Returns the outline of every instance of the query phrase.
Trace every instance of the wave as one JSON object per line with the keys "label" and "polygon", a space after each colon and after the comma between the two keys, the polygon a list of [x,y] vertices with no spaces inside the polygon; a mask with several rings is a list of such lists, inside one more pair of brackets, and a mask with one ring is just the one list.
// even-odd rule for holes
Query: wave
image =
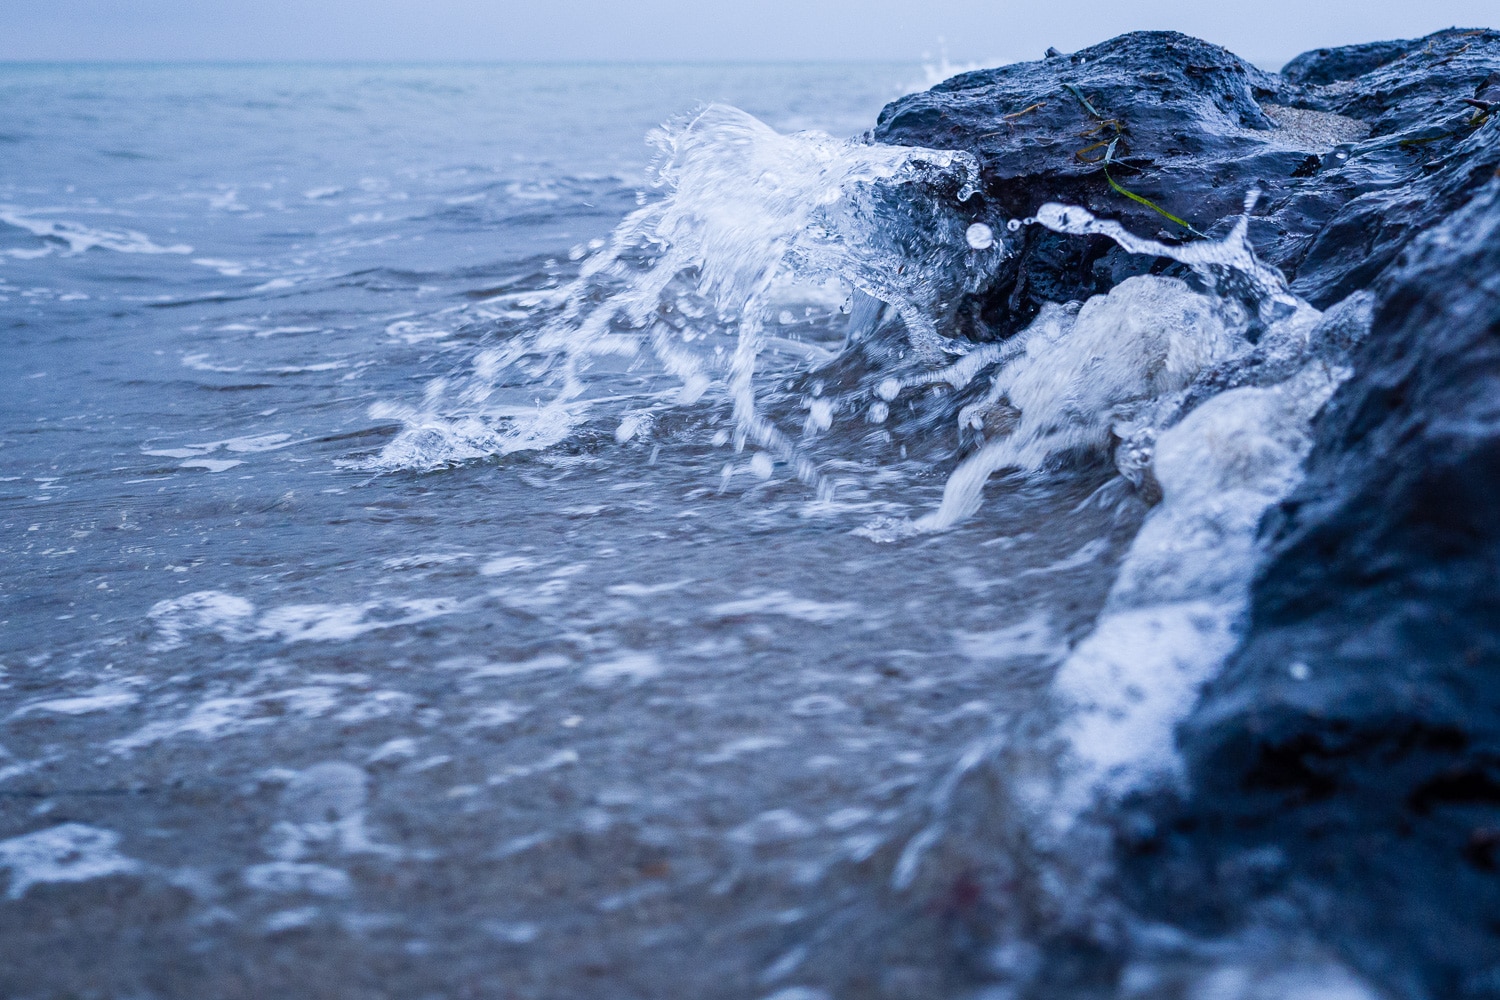
{"label": "wave", "polygon": [[[1145,239],[1077,207],[1049,203],[1027,219],[1001,219],[974,198],[978,168],[966,153],[834,139],[816,132],[782,135],[738,109],[713,105],[656,132],[655,201],[645,197],[606,243],[582,255],[576,277],[563,287],[504,295],[506,309],[525,317],[517,332],[475,354],[466,371],[430,381],[421,403],[383,401],[371,413],[404,425],[368,467],[419,470],[557,446],[590,426],[593,439],[622,446],[652,439],[673,412],[696,409],[725,415],[696,425],[709,444],[753,452],[747,471],[765,480],[779,463],[828,500],[824,469],[901,423],[909,435],[956,440],[966,456],[949,472],[940,505],[915,519],[881,518],[853,530],[881,543],[952,528],[978,512],[987,480],[1001,470],[1043,479],[1072,455],[1113,462],[1121,482],[1155,504],[1128,552],[1094,632],[1061,656],[1051,688],[1056,711],[1054,776],[1017,802],[1044,828],[1063,834],[1096,803],[1178,774],[1172,730],[1243,632],[1260,516],[1295,485],[1310,441],[1309,422],[1350,370],[1328,343],[1353,343],[1348,327],[1368,326],[1368,301],[1356,299],[1325,316],[1290,292],[1280,273],[1258,261],[1246,236],[1253,192],[1238,223],[1221,239],[1171,245]],[[953,303],[982,284],[1008,250],[1005,236],[1036,225],[1064,235],[1108,237],[1126,251],[1176,262],[1180,274],[1135,276],[1084,302],[1050,302],[1025,330],[1004,341],[980,344],[958,336]],[[852,432],[818,453],[840,421]],[[1279,372],[1252,385],[1234,372]],[[804,338],[793,341],[786,329],[805,320]]]}
{"label": "wave", "polygon": [[38,219],[31,217],[34,211],[8,205],[0,205],[0,223],[25,230],[54,246],[61,244],[66,245],[66,253],[75,254],[98,248],[123,253],[150,254],[192,254],[193,247],[183,244],[164,246],[156,243],[143,234],[132,230],[112,230],[91,228],[75,222]]}
{"label": "wave", "polygon": [[[645,203],[618,226],[608,244],[582,259],[576,279],[540,300],[523,295],[509,304],[534,310],[536,328],[476,356],[465,378],[430,386],[423,407],[384,404],[379,416],[402,418],[409,426],[372,464],[377,468],[425,468],[556,444],[595,409],[613,371],[648,359],[678,386],[613,417],[624,427],[670,408],[697,404],[711,388],[732,402],[735,449],[753,444],[793,467],[801,479],[816,483],[819,473],[786,432],[765,417],[757,403],[757,365],[764,355],[806,342],[777,337],[777,328],[795,323],[796,311],[827,321],[855,294],[899,315],[912,348],[927,358],[963,353],[964,347],[940,336],[936,319],[950,297],[983,273],[986,256],[1005,252],[999,244],[981,252],[966,242],[970,222],[935,210],[912,216],[912,206],[936,206],[932,200],[898,195],[901,187],[946,186],[961,204],[974,194],[978,169],[969,154],[837,140],[816,131],[782,135],[740,110],[714,105],[652,134],[658,153],[651,181],[665,196]],[[507,395],[526,399],[523,405],[491,405]],[[839,335],[838,323],[828,322],[819,333]],[[955,247],[964,266],[951,267]]]}

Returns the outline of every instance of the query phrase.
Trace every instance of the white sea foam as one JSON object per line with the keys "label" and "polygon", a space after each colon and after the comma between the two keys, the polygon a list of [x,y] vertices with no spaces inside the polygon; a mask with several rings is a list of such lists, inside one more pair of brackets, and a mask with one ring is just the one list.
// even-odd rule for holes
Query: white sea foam
{"label": "white sea foam", "polygon": [[371,602],[360,604],[324,604],[288,605],[268,610],[257,622],[256,638],[276,637],[288,642],[348,640],[371,631],[418,623],[460,611],[460,601],[448,598],[421,598],[404,600]]}
{"label": "white sea foam", "polygon": [[817,624],[829,624],[856,616],[860,610],[859,605],[849,602],[823,602],[798,597],[780,591],[734,601],[724,602],[713,606],[708,610],[717,617],[735,617],[751,615],[779,615]]}
{"label": "white sea foam", "polygon": [[1221,301],[1196,292],[1176,278],[1138,276],[1121,283],[1106,295],[1090,298],[1074,316],[1061,309],[1046,310],[1011,346],[1012,360],[998,369],[986,400],[962,412],[960,421],[971,422],[985,409],[1005,403],[1020,413],[1015,428],[988,441],[950,476],[939,509],[917,521],[919,530],[941,530],[977,512],[984,483],[994,472],[1008,467],[1033,472],[1057,454],[1079,448],[1101,450],[1110,443],[1113,425],[1133,408],[1185,387],[1204,368],[1246,347],[1233,316]]}
{"label": "white sea foam", "polygon": [[192,632],[215,632],[227,638],[238,638],[246,635],[246,626],[254,612],[253,604],[243,598],[217,591],[199,591],[174,599],[163,600],[153,605],[148,614],[159,634],[153,648],[164,651],[182,645],[187,635]]}
{"label": "white sea foam", "polygon": [[[1135,238],[1080,211],[1054,205],[1044,219],[1060,230],[1114,235],[1128,249],[1185,259],[1210,287],[1238,285],[1234,295],[1203,295],[1177,282],[1164,297],[1121,286],[1084,304],[1070,323],[1067,310],[1052,308],[1038,318],[1043,372],[1007,374],[1032,357],[1033,330],[1022,335],[1025,353],[1006,353],[984,406],[995,406],[1021,383],[1020,415],[1006,435],[984,446],[1015,464],[1016,457],[1047,458],[1039,443],[1059,433],[1066,445],[1100,448],[1119,438],[1116,465],[1151,475],[1162,496],[1131,544],[1093,632],[1066,655],[1052,681],[1060,751],[1051,779],[1017,774],[1011,786],[1023,811],[1038,820],[1030,835],[1066,835],[1091,806],[1182,773],[1173,734],[1207,682],[1240,641],[1258,557],[1257,530],[1263,513],[1296,486],[1311,439],[1310,422],[1349,373],[1340,353],[1370,326],[1369,296],[1357,294],[1324,316],[1289,293],[1280,275],[1255,260],[1241,222],[1225,241],[1170,248]],[[947,802],[964,775],[1006,748],[1003,727],[973,744],[932,795],[933,821],[906,845],[893,878],[898,888],[910,884],[922,857],[945,833]],[[1240,332],[1255,320],[1261,325],[1257,360],[1283,380],[1223,391],[1177,418],[1195,374],[1252,350]],[[993,461],[971,458],[947,486],[944,508],[970,511]],[[993,635],[995,645],[1028,644],[1039,630],[1026,624]],[[1105,546],[1102,538],[1044,572],[1082,564]],[[1049,414],[1040,432],[1027,433],[1026,405]],[[961,649],[973,656],[990,637],[960,636]],[[1085,320],[1099,324],[1093,337]]]}
{"label": "white sea foam", "polygon": [[12,900],[21,899],[32,886],[45,883],[80,882],[113,875],[138,873],[144,868],[139,862],[125,856],[117,850],[121,835],[113,831],[78,823],[70,822],[0,842],[0,868],[9,869],[10,881],[7,897]]}
{"label": "white sea foam", "polygon": [[250,888],[266,892],[334,896],[348,896],[352,890],[352,882],[346,872],[321,864],[278,861],[255,865],[245,869],[242,876],[244,883]]}
{"label": "white sea foam", "polygon": [[1173,741],[1174,726],[1190,711],[1199,689],[1239,642],[1257,556],[1256,533],[1262,514],[1298,482],[1301,463],[1311,443],[1309,422],[1347,373],[1314,361],[1295,377],[1272,388],[1238,388],[1213,397],[1157,439],[1154,468],[1163,496],[1133,541],[1094,633],[1078,646],[1059,670],[1054,691],[1073,708],[1061,730],[1068,747],[1064,792],[1049,805],[1065,823],[1101,792],[1117,795],[1151,781],[1173,777],[1180,767]]}
{"label": "white sea foam", "polygon": [[622,654],[589,667],[584,671],[583,678],[586,683],[601,686],[621,681],[636,683],[654,678],[662,674],[665,668],[656,657],[648,653],[637,652]]}
{"label": "white sea foam", "polygon": [[[1053,690],[1066,712],[1060,731],[1065,747],[1061,788],[1047,789],[1037,806],[1063,829],[1099,796],[1114,797],[1147,783],[1172,779],[1181,769],[1172,738],[1175,726],[1189,712],[1202,685],[1237,645],[1248,607],[1249,590],[1259,552],[1255,537],[1262,514],[1296,485],[1311,439],[1310,422],[1350,370],[1308,351],[1327,338],[1321,324],[1367,321],[1368,304],[1356,301],[1327,319],[1289,293],[1279,274],[1257,262],[1246,238],[1244,218],[1226,240],[1168,247],[1131,236],[1117,225],[1065,206],[1046,206],[1037,216],[1046,226],[1066,232],[1105,233],[1130,250],[1174,257],[1196,268],[1211,282],[1233,273],[1249,281],[1251,305],[1266,326],[1258,349],[1295,372],[1277,385],[1236,388],[1208,399],[1175,425],[1155,426],[1187,380],[1168,377],[1153,394],[1157,404],[1109,414],[1112,431],[1139,451],[1160,487],[1161,499],[1133,540],[1094,632],[1074,649],[1057,673]],[[1213,330],[1207,340],[1215,345],[1182,369],[1199,368],[1244,349]],[[1198,337],[1197,329],[1177,334]]]}
{"label": "white sea foam", "polygon": [[113,741],[110,746],[118,753],[126,753],[167,740],[188,737],[205,740],[218,740],[291,720],[330,717],[345,723],[356,723],[410,710],[414,699],[403,692],[384,690],[355,695],[331,685],[306,685],[275,690],[226,694],[218,693],[205,698],[176,718],[160,718],[147,724],[132,734]]}
{"label": "white sea foam", "polygon": [[288,642],[347,640],[377,630],[414,624],[457,612],[464,606],[459,600],[448,598],[426,598],[372,601],[358,604],[299,604],[278,606],[256,616],[255,606],[246,599],[218,591],[201,591],[158,602],[147,612],[159,635],[152,648],[163,651],[182,645],[191,633],[212,633],[232,642],[278,639]]}
{"label": "white sea foam", "polygon": [[191,254],[194,248],[181,244],[163,246],[153,242],[143,234],[132,230],[108,230],[91,228],[74,222],[37,219],[26,209],[8,205],[0,205],[0,223],[23,229],[43,239],[66,243],[68,253],[80,253],[96,248],[125,253],[152,254]]}
{"label": "white sea foam", "polygon": [[1053,631],[1049,616],[1045,610],[1037,609],[1019,622],[999,629],[981,632],[958,631],[954,633],[955,644],[962,655],[973,660],[1003,660],[1021,657],[1059,657],[1067,648]]}
{"label": "white sea foam", "polygon": [[139,696],[136,692],[119,688],[112,685],[106,685],[89,693],[72,697],[46,699],[29,703],[14,713],[13,717],[39,713],[63,715],[83,715],[130,706],[139,701]]}
{"label": "white sea foam", "polygon": [[282,795],[279,808],[283,818],[275,824],[267,841],[267,852],[283,863],[292,863],[291,867],[269,868],[275,877],[301,883],[301,891],[318,891],[312,886],[343,891],[344,881],[302,861],[306,856],[317,851],[334,851],[346,854],[370,854],[397,857],[404,855],[403,850],[374,841],[365,823],[369,778],[363,769],[342,761],[327,761],[291,774]]}

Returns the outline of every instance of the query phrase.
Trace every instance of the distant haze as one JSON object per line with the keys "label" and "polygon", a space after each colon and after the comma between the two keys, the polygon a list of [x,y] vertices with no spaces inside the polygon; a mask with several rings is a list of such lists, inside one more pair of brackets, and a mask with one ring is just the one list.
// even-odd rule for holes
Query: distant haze
{"label": "distant haze", "polygon": [[1448,26],[1491,26],[1498,20],[1496,0],[1240,0],[1028,0],[765,0],[725,3],[706,0],[332,0],[6,0],[0,20],[0,60],[370,60],[708,61],[729,60],[938,60],[945,54],[954,65],[1039,58],[1049,44],[1067,52],[1132,29],[1171,28],[1206,38],[1271,68],[1306,48],[1419,35]]}

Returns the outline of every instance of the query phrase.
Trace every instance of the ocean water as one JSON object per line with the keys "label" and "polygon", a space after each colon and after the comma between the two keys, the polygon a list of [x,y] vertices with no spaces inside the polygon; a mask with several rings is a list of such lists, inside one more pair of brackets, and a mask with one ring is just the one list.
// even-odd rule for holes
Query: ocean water
{"label": "ocean water", "polygon": [[[1175,279],[1142,279],[1088,303],[1059,303],[1010,347],[953,345],[944,310],[1004,253],[1012,222],[1084,231],[1062,208],[1038,222],[963,215],[971,169],[960,155],[853,144],[886,102],[922,83],[916,66],[3,67],[0,80],[0,867],[7,873],[0,993],[18,996],[866,997],[1011,996],[1045,974],[1047,940],[1116,916],[1098,896],[1080,815],[1171,768],[1170,727],[1236,634],[1259,513],[1294,481],[1305,423],[1338,378],[1324,366],[1290,389],[1228,392],[1155,440],[1165,501],[1153,509],[1099,450],[1140,428],[1203,367],[1249,350],[1245,309]],[[1318,314],[1266,292],[1279,311],[1267,342],[1305,344]],[[935,186],[961,209],[914,210]],[[1254,270],[1227,242],[1209,263]]]}

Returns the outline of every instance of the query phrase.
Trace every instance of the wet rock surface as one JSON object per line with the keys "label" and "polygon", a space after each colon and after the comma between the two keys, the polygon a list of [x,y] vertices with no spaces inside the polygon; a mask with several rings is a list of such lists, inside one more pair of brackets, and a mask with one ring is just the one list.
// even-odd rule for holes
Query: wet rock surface
{"label": "wet rock surface", "polygon": [[[993,227],[1056,200],[1080,205],[1163,241],[1226,231],[1250,187],[1264,191],[1249,228],[1258,256],[1282,269],[1297,294],[1350,320],[1321,350],[1350,360],[1355,373],[1319,418],[1305,482],[1261,526],[1268,554],[1256,584],[1249,635],[1178,734],[1190,773],[1184,793],[1141,797],[1114,820],[1122,865],[1118,891],[1140,914],[1212,938],[1307,926],[1345,961],[1395,997],[1500,997],[1500,687],[1500,361],[1500,32],[1453,29],[1420,39],[1311,51],[1270,75],[1205,42],[1169,33],[1130,34],[1073,54],[963,75],[887,106],[874,133],[877,140],[971,149],[982,163],[982,195],[966,207]],[[1062,237],[1029,225],[1006,235],[1015,254],[957,312],[958,329],[979,340],[1007,335],[1048,301],[1087,298],[1142,270],[1175,273],[1168,261],[1128,257],[1105,238]],[[1216,391],[1283,379],[1273,352],[1257,350],[1199,381],[1182,405]],[[1051,949],[1058,961],[1080,946],[1070,939]]]}
{"label": "wet rock surface", "polygon": [[[1288,891],[1322,934],[1368,974],[1402,996],[1492,997],[1500,992],[1493,970],[1500,961],[1497,811],[1500,792],[1500,517],[1500,182],[1497,176],[1462,210],[1419,239],[1378,285],[1371,335],[1355,356],[1356,374],[1326,410],[1302,486],[1264,525],[1271,552],[1256,587],[1252,631],[1179,735],[1193,775],[1191,797],[1156,809],[1166,822],[1126,848],[1139,900],[1157,915],[1190,915],[1217,932],[1250,918],[1272,895]],[[1250,876],[1245,861],[1269,861]]]}
{"label": "wet rock surface", "polygon": [[[1365,286],[1420,233],[1460,206],[1500,162],[1493,102],[1500,101],[1500,31],[1455,29],[1420,39],[1313,52],[1296,58],[1281,75],[1268,73],[1209,43],[1172,32],[1135,32],[1068,55],[967,73],[886,106],[872,135],[879,142],[972,150],[981,165],[982,193],[961,209],[1003,234],[1003,222],[1030,217],[1046,201],[1074,204],[1119,221],[1136,234],[1176,240],[1228,231],[1249,189],[1264,191],[1250,233],[1260,258],[1284,270],[1295,292],[1322,309]],[[1137,272],[1168,270],[1169,262],[1129,256],[1103,236],[1080,240],[1029,226],[1005,235],[1013,252],[984,288],[952,306],[958,329],[979,340],[1007,335],[1030,321],[1044,303],[1098,294]]]}

